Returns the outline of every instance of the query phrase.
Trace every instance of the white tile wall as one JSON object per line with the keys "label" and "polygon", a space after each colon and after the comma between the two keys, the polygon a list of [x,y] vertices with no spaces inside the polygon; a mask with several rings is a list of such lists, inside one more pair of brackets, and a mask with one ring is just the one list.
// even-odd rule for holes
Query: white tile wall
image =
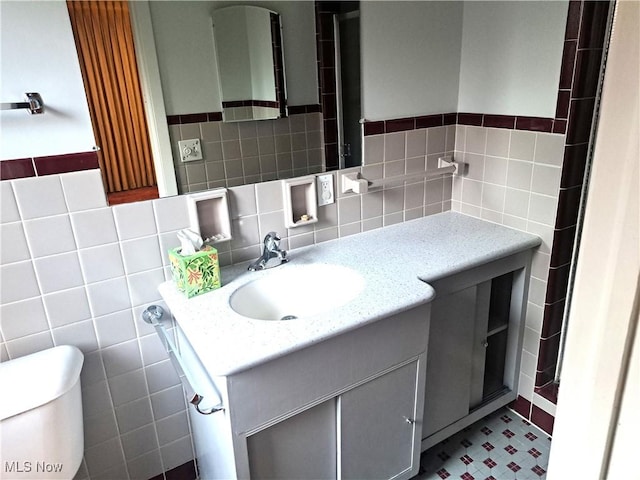
{"label": "white tile wall", "polygon": [[0,253],[0,260],[3,264],[16,262],[30,259],[30,254],[23,226],[21,223],[12,223],[10,224],[4,224],[0,225],[0,244],[4,244],[5,246]]}
{"label": "white tile wall", "polygon": [[[533,255],[532,266],[520,379],[519,394],[531,401],[540,397],[533,392],[538,348],[541,331],[549,262],[557,205],[564,149],[565,135],[458,125],[456,130],[455,157],[469,163],[469,173],[463,178],[454,178],[452,209],[473,216],[538,235],[544,240],[541,246]],[[536,400],[536,405],[551,413],[542,403]]]}
{"label": "white tile wall", "polygon": [[84,287],[79,287],[60,291],[42,296],[48,319],[52,327],[56,327],[91,318],[91,312],[89,306],[87,294]]}
{"label": "white tile wall", "polygon": [[[171,366],[163,363],[167,357],[155,334],[137,326],[137,305],[159,301],[156,286],[165,279],[157,232],[170,232],[186,226],[186,204],[183,199],[169,199],[108,208],[102,190],[101,176],[97,170],[1,182],[2,198],[0,229],[2,241],[0,328],[2,339],[0,353],[3,361],[59,344],[75,344],[85,352],[85,361],[82,376],[85,429],[85,462],[77,478],[149,478],[171,468],[178,459],[183,463],[193,458],[193,452],[183,450],[171,451],[163,458],[154,419],[173,414],[184,423],[179,428],[190,439],[181,387],[158,391],[152,403],[148,388],[145,368],[158,364],[170,375],[174,374]],[[144,452],[128,447],[124,436],[137,429],[146,432]],[[157,368],[151,372],[157,377],[161,371]],[[137,272],[126,276],[125,265],[130,272]]]}
{"label": "white tile wall", "polygon": [[106,243],[117,242],[118,240],[112,209],[108,208],[99,208],[97,209],[78,212],[71,214],[71,220],[78,248],[83,248],[103,245]]}
{"label": "white tile wall", "polygon": [[20,213],[20,219],[25,220],[64,214],[68,211],[61,183],[60,176],[51,176],[35,177],[16,180],[12,181],[15,197]]}
{"label": "white tile wall", "polygon": [[[85,435],[85,459],[77,479],[148,479],[194,458],[182,387],[154,330],[140,320],[140,313],[149,303],[162,303],[156,287],[169,277],[167,250],[178,245],[176,231],[189,226],[185,196],[108,207],[103,195],[90,195],[84,203],[80,198],[101,182],[98,170],[1,182],[0,357],[4,361],[60,344],[75,344],[86,353],[82,376]],[[451,180],[435,179],[363,195],[339,195],[338,203],[319,208],[319,222],[306,228],[285,230],[282,198],[279,181],[230,188],[234,242],[218,245],[222,265],[253,260],[259,254],[262,237],[272,229],[282,234],[284,248],[295,248],[450,209]],[[455,127],[446,127],[430,135],[426,132],[394,134],[395,147],[420,155],[412,159],[400,158],[397,165],[406,170],[426,167],[426,152],[453,146]],[[383,175],[385,135],[369,141],[367,172]],[[379,145],[380,162],[371,163],[376,157],[371,145]]]}
{"label": "white tile wall", "polygon": [[2,219],[2,223],[17,222],[21,220],[16,201],[13,188],[11,182],[0,182],[0,218]]}
{"label": "white tile wall", "polygon": [[[139,319],[146,304],[161,302],[156,287],[168,277],[166,249],[177,246],[176,231],[188,226],[185,196],[108,208],[99,194],[88,205],[78,201],[84,182],[95,185],[100,173],[94,172],[0,182],[2,198],[0,225],[2,232],[0,354],[3,359],[13,358],[61,343],[75,343],[86,353],[82,377],[86,438],[85,462],[77,478],[149,478],[191,460],[193,454],[184,398],[176,374],[153,330]],[[230,188],[234,242],[218,245],[223,265],[251,260],[259,253],[262,236],[272,229],[282,234],[284,248],[294,248],[440,212],[451,208],[541,235],[545,242],[534,260],[534,284],[542,289],[552,236],[550,207],[557,201],[548,185],[554,182],[561,163],[552,156],[558,154],[560,141],[554,135],[459,126],[452,126],[365,137],[364,175],[371,179],[423,170],[443,154],[461,156],[471,164],[468,177],[419,181],[359,196],[338,194],[338,203],[319,208],[319,222],[304,229],[285,229],[279,181]],[[527,315],[527,354],[531,364],[538,353],[530,351],[541,328],[542,306],[534,288]],[[531,400],[533,388],[532,372],[522,370],[521,394]],[[62,234],[51,233],[51,245],[42,244],[40,235],[46,225],[58,225]],[[142,438],[148,447],[139,447]]]}
{"label": "white tile wall", "polygon": [[[0,284],[3,288],[0,292],[0,300],[3,304],[17,301],[37,296],[40,292],[32,261],[27,261],[8,264],[0,266]],[[3,243],[3,248],[8,247]],[[20,278],[20,283],[15,280]]]}
{"label": "white tile wall", "polygon": [[70,288],[82,286],[84,282],[77,250],[68,253],[38,258],[34,260],[34,265],[40,288],[43,294],[50,293]]}
{"label": "white tile wall", "polygon": [[102,178],[97,176],[94,171],[89,170],[70,173],[60,177],[63,187],[66,201],[69,211],[76,211],[89,210],[105,206],[106,200],[103,185]]}
{"label": "white tile wall", "polygon": [[[368,136],[364,140],[364,154],[362,172],[363,177],[372,180],[414,173],[437,167],[438,156],[453,155],[456,131],[456,126],[447,126]],[[411,181],[404,185],[390,184],[382,191],[372,192],[361,196],[361,207],[362,231],[441,212],[450,209],[449,201],[452,197],[452,176],[435,179]],[[343,228],[341,235],[346,232],[351,233],[356,231],[355,227]]]}

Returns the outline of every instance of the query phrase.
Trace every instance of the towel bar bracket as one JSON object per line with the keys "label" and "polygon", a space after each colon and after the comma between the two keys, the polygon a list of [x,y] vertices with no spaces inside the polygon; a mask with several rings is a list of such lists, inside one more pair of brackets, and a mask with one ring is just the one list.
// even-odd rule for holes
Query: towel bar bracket
{"label": "towel bar bracket", "polygon": [[25,94],[27,100],[23,102],[9,102],[0,104],[0,110],[6,110],[27,109],[30,114],[40,114],[44,113],[44,105],[41,97],[39,93],[34,92],[30,92]]}
{"label": "towel bar bracket", "polygon": [[200,406],[205,397],[196,392],[196,383],[185,364],[185,362],[175,345],[174,341],[165,327],[160,321],[164,314],[164,310],[161,306],[155,305],[149,305],[142,313],[143,320],[154,327],[163,344],[169,355],[170,359],[176,370],[183,386],[187,394],[188,401],[192,404],[198,413],[206,415],[225,410],[225,407],[221,403],[207,409],[202,409]]}

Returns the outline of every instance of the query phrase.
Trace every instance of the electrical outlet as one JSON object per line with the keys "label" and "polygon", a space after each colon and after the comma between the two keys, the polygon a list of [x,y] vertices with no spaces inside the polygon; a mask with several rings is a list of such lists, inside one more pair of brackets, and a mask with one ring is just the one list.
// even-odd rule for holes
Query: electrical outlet
{"label": "electrical outlet", "polygon": [[178,145],[182,162],[186,162],[198,160],[202,160],[203,158],[201,147],[199,139],[191,139],[189,140],[183,140],[178,142]]}
{"label": "electrical outlet", "polygon": [[320,206],[331,204],[335,202],[333,180],[333,174],[327,174],[325,175],[320,175],[316,177],[318,204]]}

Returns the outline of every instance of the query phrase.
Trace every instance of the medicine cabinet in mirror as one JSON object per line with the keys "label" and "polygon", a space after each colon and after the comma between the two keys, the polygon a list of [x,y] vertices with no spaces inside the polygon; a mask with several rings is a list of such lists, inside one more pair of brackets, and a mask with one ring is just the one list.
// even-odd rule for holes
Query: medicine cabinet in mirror
{"label": "medicine cabinet in mirror", "polygon": [[[156,83],[162,87],[159,95],[149,95],[150,100],[164,107],[165,115],[155,122],[161,127],[168,126],[167,148],[160,157],[167,175],[174,179],[176,193],[190,193],[220,187],[229,187],[308,175],[361,165],[362,124],[360,64],[359,2],[262,1],[236,0],[188,1],[132,1],[134,26],[148,25],[150,29],[137,28],[136,45],[148,47],[157,59]],[[202,159],[182,160],[179,142],[200,139]],[[141,66],[149,58],[141,47]]]}
{"label": "medicine cabinet in mirror", "polygon": [[286,92],[280,15],[267,9],[255,6],[235,5],[214,10],[212,16],[214,39],[222,106],[222,118],[224,122],[274,119],[286,116]]}

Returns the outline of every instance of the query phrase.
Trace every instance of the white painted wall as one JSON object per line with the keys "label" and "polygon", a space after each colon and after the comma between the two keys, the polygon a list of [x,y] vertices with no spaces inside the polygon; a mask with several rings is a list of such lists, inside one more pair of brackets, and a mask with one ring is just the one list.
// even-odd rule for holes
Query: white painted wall
{"label": "white painted wall", "polygon": [[[73,36],[65,1],[48,1],[18,2],[0,1],[0,78],[0,101],[5,102],[23,101],[25,92],[37,92],[41,94],[45,107],[45,113],[40,115],[29,115],[26,110],[0,112],[0,160],[92,151],[96,143],[93,132]],[[32,30],[25,26],[36,26],[40,35],[34,35]]]}
{"label": "white painted wall", "polygon": [[169,2],[149,2],[166,112],[169,115],[221,111],[221,103],[215,57],[211,19],[211,7],[209,2],[190,1],[180,2]]}
{"label": "white painted wall", "polygon": [[361,41],[363,96],[363,117],[368,120],[378,120],[456,111],[458,100],[458,85],[462,28],[462,2],[409,2],[379,1],[361,3]]}
{"label": "white painted wall", "polygon": [[564,1],[464,1],[464,7],[459,99],[457,111],[464,112],[547,117],[555,117],[555,112],[567,14],[568,2]]}
{"label": "white painted wall", "polygon": [[[550,117],[554,117],[567,11],[567,0],[557,1],[464,2],[444,1],[402,2],[388,1],[361,2],[363,115],[368,121],[456,111]],[[151,7],[167,113],[173,114],[220,110],[217,73],[213,61],[213,42],[209,16],[212,9],[235,3],[227,1],[211,2],[186,1],[182,2],[151,2]],[[289,103],[293,105],[317,103],[316,53],[313,2],[303,1],[244,2],[259,5],[279,12],[283,18],[285,62]]]}
{"label": "white painted wall", "polygon": [[[225,1],[152,1],[150,5],[154,33],[167,115],[202,112],[221,111],[218,76],[215,60],[213,34],[211,24],[211,13],[214,9],[238,3]],[[293,105],[318,104],[317,84],[314,3],[307,1],[267,1],[259,2],[246,1],[244,5],[255,5],[270,9],[280,14],[282,18],[288,104]]]}

